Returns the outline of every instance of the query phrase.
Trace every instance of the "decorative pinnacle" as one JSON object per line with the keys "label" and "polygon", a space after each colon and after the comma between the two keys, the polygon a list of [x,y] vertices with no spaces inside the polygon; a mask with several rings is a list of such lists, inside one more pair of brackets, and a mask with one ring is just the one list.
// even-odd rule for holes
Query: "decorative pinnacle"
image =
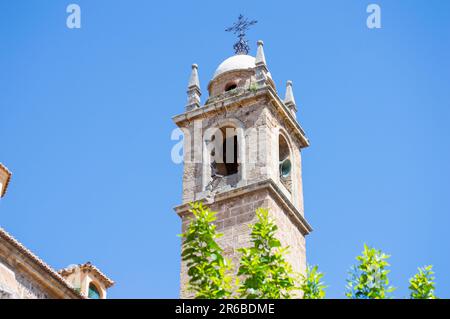
{"label": "decorative pinnacle", "polygon": [[189,81],[188,88],[196,87],[200,88],[200,86],[198,74],[198,65],[196,64],[192,64],[192,69]]}
{"label": "decorative pinnacle", "polygon": [[189,79],[187,95],[188,95],[187,103],[186,108],[187,111],[190,111],[196,108],[200,107],[200,98],[201,94],[200,87],[198,72],[198,65],[196,64],[192,64],[192,69],[191,74]]}
{"label": "decorative pinnacle", "polygon": [[265,57],[263,46],[264,44],[262,40],[258,40],[257,43],[257,52],[255,60],[255,63],[258,67],[258,65],[262,65],[266,66],[266,62]]}
{"label": "decorative pinnacle", "polygon": [[233,47],[236,54],[248,54],[250,48],[248,44],[248,40],[246,38],[246,31],[253,25],[258,22],[255,20],[250,21],[241,14],[239,14],[238,21],[224,31],[228,32],[232,32],[237,35],[239,40],[235,43]]}
{"label": "decorative pinnacle", "polygon": [[295,108],[296,104],[293,93],[292,85],[293,85],[292,81],[288,80],[286,86],[286,93],[284,102],[287,106]]}

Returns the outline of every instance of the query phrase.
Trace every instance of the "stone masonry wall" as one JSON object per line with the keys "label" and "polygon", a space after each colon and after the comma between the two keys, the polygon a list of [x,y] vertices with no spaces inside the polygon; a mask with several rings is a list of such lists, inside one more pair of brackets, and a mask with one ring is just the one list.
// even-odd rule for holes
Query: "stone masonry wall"
{"label": "stone masonry wall", "polygon": [[[232,259],[236,274],[240,255],[236,252],[238,248],[250,246],[250,230],[249,225],[255,222],[255,210],[260,207],[267,208],[279,227],[278,236],[283,246],[290,246],[290,253],[287,258],[296,272],[304,273],[306,266],[306,258],[305,237],[297,227],[297,223],[287,216],[283,204],[278,202],[269,190],[265,188],[238,195],[232,195],[232,191],[246,188],[263,181],[272,180],[278,187],[288,201],[303,215],[302,170],[300,150],[302,146],[283,117],[268,94],[259,94],[251,89],[255,74],[237,71],[225,75],[213,81],[210,87],[210,98],[204,107],[206,111],[194,119],[183,122],[184,129],[193,137],[185,142],[185,150],[192,150],[199,143],[203,143],[203,136],[198,141],[193,138],[195,124],[200,124],[202,134],[209,128],[216,128],[234,123],[245,131],[243,152],[246,162],[239,164],[238,172],[240,180],[234,185],[220,185],[212,192],[205,191],[205,187],[211,179],[209,162],[192,163],[185,160],[183,182],[183,204],[198,200],[208,201],[211,209],[218,212],[216,224],[218,231],[224,234],[218,242],[224,250],[225,256]],[[292,166],[292,186],[290,192],[281,182],[279,174],[279,136],[281,132],[289,144]],[[186,290],[188,279],[186,265],[182,261],[181,270],[181,298],[194,297]],[[238,84],[236,90],[223,92],[226,85],[234,81]],[[189,222],[189,217],[183,214],[182,227],[183,233]],[[201,160],[208,158],[208,152],[202,153]],[[184,155],[192,160],[192,153]],[[250,162],[252,156],[256,161]]]}
{"label": "stone masonry wall", "polygon": [[[209,163],[191,162],[185,159],[194,160],[193,149],[203,142],[203,136],[196,140],[194,138],[194,125],[198,125],[202,135],[209,128],[219,127],[228,121],[233,121],[239,124],[245,131],[244,141],[245,145],[244,149],[246,162],[240,165],[239,171],[245,170],[245,181],[241,180],[240,185],[248,184],[270,178],[280,185],[280,189],[286,190],[285,194],[303,215],[302,168],[300,146],[297,141],[291,138],[290,133],[283,120],[269,107],[267,99],[261,98],[248,103],[244,106],[236,105],[232,107],[219,109],[215,113],[203,118],[196,124],[192,121],[184,130],[190,135],[191,139],[185,139],[185,150],[191,150],[190,154],[186,153],[185,157],[183,181],[183,203],[202,199],[202,193],[207,182],[202,179],[210,177]],[[289,143],[292,165],[292,191],[288,192],[279,177],[278,147],[279,139],[281,133]],[[198,158],[203,161],[202,149]],[[257,159],[251,163],[250,158]]]}
{"label": "stone masonry wall", "polygon": [[[234,266],[233,273],[236,274],[238,269],[240,256],[236,249],[251,246],[250,234],[251,232],[249,225],[253,224],[256,220],[255,210],[259,208],[268,208],[271,216],[275,221],[279,228],[277,235],[283,246],[291,246],[290,252],[287,258],[295,271],[303,273],[306,266],[305,243],[305,238],[292,222],[286,215],[281,207],[272,197],[267,190],[260,190],[249,194],[214,203],[209,207],[214,211],[218,212],[216,224],[218,232],[225,234],[218,241],[223,250],[226,257],[231,259]],[[187,268],[185,262],[182,262],[181,269],[181,298],[192,298],[193,294],[186,289],[188,281]],[[189,216],[184,216],[182,222],[182,229],[183,233],[187,229],[189,222]]]}
{"label": "stone masonry wall", "polygon": [[30,278],[16,269],[13,270],[0,256],[0,299],[4,298],[9,299],[48,299],[49,297],[44,288],[34,281],[29,279]]}

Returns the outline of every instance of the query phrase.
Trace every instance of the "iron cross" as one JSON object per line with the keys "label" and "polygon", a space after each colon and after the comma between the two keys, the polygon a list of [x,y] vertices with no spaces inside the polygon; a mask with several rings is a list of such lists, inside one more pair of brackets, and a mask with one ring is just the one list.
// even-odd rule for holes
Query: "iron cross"
{"label": "iron cross", "polygon": [[247,30],[253,25],[257,23],[256,19],[250,21],[241,14],[239,14],[238,21],[224,31],[228,32],[232,32],[237,35],[239,40],[235,43],[233,47],[236,54],[248,54],[250,48],[248,44],[248,40],[245,38]]}

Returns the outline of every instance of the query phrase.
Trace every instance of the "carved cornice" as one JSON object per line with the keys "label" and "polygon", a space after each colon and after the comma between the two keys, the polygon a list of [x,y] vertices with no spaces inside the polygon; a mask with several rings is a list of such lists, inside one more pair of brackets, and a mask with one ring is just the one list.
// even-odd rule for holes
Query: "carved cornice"
{"label": "carved cornice", "polygon": [[263,98],[267,99],[268,106],[272,106],[280,115],[282,117],[292,133],[300,142],[302,148],[310,146],[310,144],[305,132],[292,114],[292,113],[282,101],[274,89],[270,86],[266,85],[255,90],[241,89],[235,93],[229,93],[216,97],[203,106],[176,116],[172,118],[175,124],[180,127],[186,127],[192,122],[199,119],[211,117],[217,112],[223,109],[229,109],[233,107],[245,107],[253,104],[259,99]]}
{"label": "carved cornice", "polygon": [[[263,190],[267,190],[272,198],[281,206],[286,214],[293,219],[294,223],[303,235],[308,235],[313,229],[301,213],[286,196],[275,182],[271,179],[264,180],[223,192],[217,193],[214,199],[214,204],[229,200],[233,198],[251,194],[252,193]],[[190,214],[189,210],[190,208],[189,202],[178,206],[174,207],[175,212],[181,217],[183,217]],[[205,203],[205,205],[209,205],[209,203]]]}

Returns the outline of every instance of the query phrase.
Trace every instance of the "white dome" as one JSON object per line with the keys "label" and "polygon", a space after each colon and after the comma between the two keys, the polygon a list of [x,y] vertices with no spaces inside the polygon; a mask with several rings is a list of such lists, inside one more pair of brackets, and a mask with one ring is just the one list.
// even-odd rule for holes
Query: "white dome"
{"label": "white dome", "polygon": [[254,57],[247,55],[239,54],[231,57],[222,62],[216,70],[214,74],[213,79],[215,78],[219,75],[229,71],[236,70],[244,70],[251,69],[255,68],[255,59]]}

